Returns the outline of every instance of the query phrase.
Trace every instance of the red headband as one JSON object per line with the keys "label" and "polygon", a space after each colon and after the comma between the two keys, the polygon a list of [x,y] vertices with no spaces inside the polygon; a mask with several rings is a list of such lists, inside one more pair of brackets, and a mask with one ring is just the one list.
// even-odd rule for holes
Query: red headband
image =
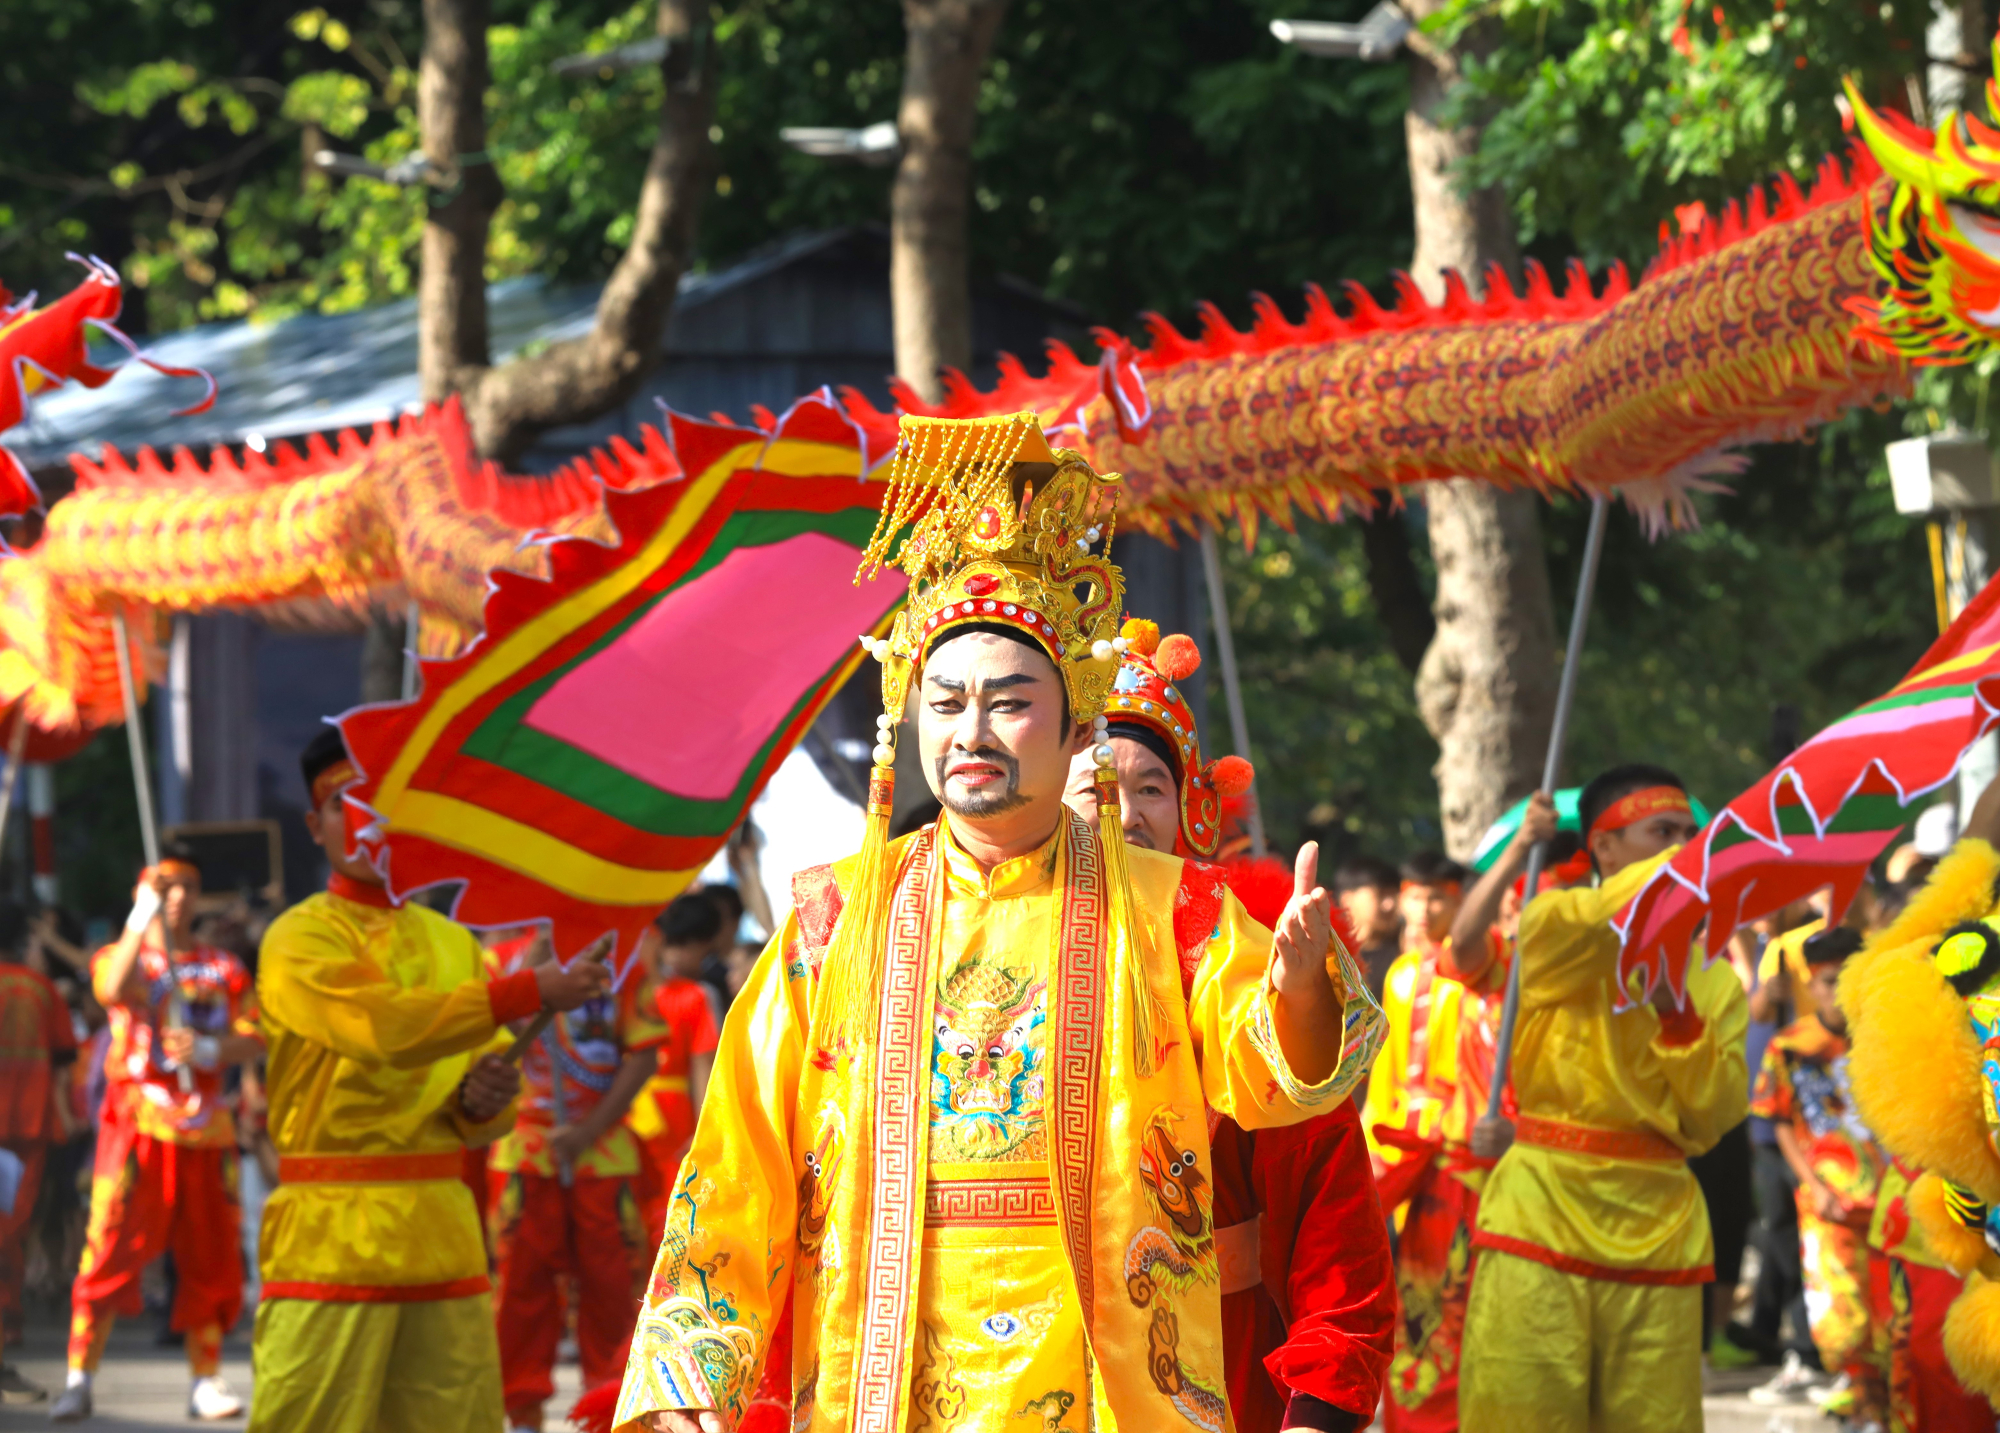
{"label": "red headband", "polygon": [[1659,785],[1629,793],[1605,809],[1592,824],[1589,837],[1599,832],[1620,830],[1646,818],[1663,813],[1692,814],[1687,793],[1678,786]]}
{"label": "red headband", "polygon": [[318,809],[335,792],[358,780],[360,774],[351,761],[343,758],[321,771],[313,780],[311,791],[314,811]]}

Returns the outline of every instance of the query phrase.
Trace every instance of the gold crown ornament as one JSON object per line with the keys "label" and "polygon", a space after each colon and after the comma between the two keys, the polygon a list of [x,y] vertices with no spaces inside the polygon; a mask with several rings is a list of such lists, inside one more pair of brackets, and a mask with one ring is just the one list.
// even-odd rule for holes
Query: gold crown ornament
{"label": "gold crown ornament", "polygon": [[[997,624],[1023,632],[1049,656],[1063,680],[1072,718],[1093,726],[1103,834],[1100,841],[1112,903],[1111,940],[1139,939],[1117,808],[1116,777],[1104,711],[1128,643],[1119,631],[1124,582],[1109,558],[1121,476],[1095,473],[1078,451],[1051,448],[1033,411],[958,421],[904,414],[878,524],[856,575],[857,583],[892,565],[907,574],[910,592],[886,639],[863,635],[861,644],[882,663],[882,696],[863,843],[836,933],[826,996],[815,1009],[816,1043],[852,1042],[875,1007],[893,874],[887,863],[887,829],[893,803],[895,744],[911,684],[929,648],[956,628]],[[1164,1015],[1144,979],[1145,960],[1127,961],[1135,980],[1135,1026],[1141,1071],[1151,1074],[1159,1054],[1153,1034]]]}
{"label": "gold crown ornament", "polygon": [[[911,595],[886,638],[863,637],[864,646],[883,663],[883,714],[900,722],[911,683],[929,646],[953,627],[997,623],[1021,630],[1044,649],[1062,674],[1072,714],[1081,722],[1101,715],[1126,645],[1118,633],[1123,583],[1109,556],[1120,476],[1095,474],[1079,452],[1050,448],[1034,412],[968,420],[904,416],[880,519],[855,580],[875,577],[885,565],[898,567],[908,576]],[[891,557],[896,534],[911,531]]]}

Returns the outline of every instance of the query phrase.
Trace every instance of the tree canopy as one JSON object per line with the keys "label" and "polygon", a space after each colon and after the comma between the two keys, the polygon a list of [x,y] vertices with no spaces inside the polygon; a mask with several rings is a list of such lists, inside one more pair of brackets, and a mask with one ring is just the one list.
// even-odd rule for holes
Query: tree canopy
{"label": "tree canopy", "polygon": [[[0,14],[0,272],[14,288],[67,289],[63,251],[88,248],[116,262],[130,280],[135,329],[366,305],[412,291],[422,191],[329,175],[306,163],[321,148],[391,163],[415,149],[413,71],[421,40],[417,0],[17,0]],[[1203,298],[1242,318],[1255,289],[1297,312],[1299,285],[1353,278],[1378,290],[1411,252],[1402,65],[1312,59],[1270,38],[1275,16],[1359,19],[1370,0],[1015,0],[981,92],[976,158],[975,265],[1036,283],[1120,329],[1151,308],[1186,326]],[[1798,706],[1807,733],[1888,684],[1935,633],[1922,531],[1890,507],[1880,446],[1908,429],[1984,421],[1983,376],[1927,377],[1919,401],[1894,412],[1852,414],[1802,444],[1761,447],[1731,493],[1700,498],[1701,528],[1650,542],[1620,515],[1589,649],[1571,770],[1642,757],[1673,765],[1711,802],[1728,798],[1764,770],[1773,707]],[[1678,205],[1726,200],[1781,169],[1802,177],[1845,142],[1835,97],[1841,73],[1892,99],[1921,71],[1928,6],[1757,0],[1697,11],[1685,0],[1465,0],[1432,23],[1446,36],[1475,23],[1498,28],[1499,48],[1468,68],[1460,112],[1487,127],[1470,180],[1501,184],[1537,257],[1642,266]],[[1359,523],[1262,530],[1250,550],[1224,540],[1257,757],[1275,840],[1320,837],[1394,856],[1437,835],[1431,744],[1385,629]],[[653,6],[612,0],[494,0],[491,150],[509,194],[494,226],[490,273],[601,278],[629,233],[661,80],[653,68],[559,79],[550,62],[650,34]],[[886,220],[889,171],[829,164],[786,149],[781,125],[860,125],[894,117],[903,48],[898,6],[741,0],[714,6],[719,174],[701,225],[700,262],[717,266],[791,230]],[[1568,622],[1584,506],[1557,501],[1546,514],[1559,624]],[[1420,492],[1400,521],[1427,583]]]}

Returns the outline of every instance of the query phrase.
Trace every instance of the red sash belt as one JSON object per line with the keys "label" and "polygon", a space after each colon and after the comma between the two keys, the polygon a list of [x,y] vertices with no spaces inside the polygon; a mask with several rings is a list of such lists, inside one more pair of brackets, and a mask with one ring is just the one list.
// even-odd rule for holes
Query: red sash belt
{"label": "red sash belt", "polygon": [[279,1183],[384,1183],[455,1179],[461,1176],[463,1161],[460,1151],[430,1153],[396,1154],[335,1154],[281,1155],[279,1162]]}
{"label": "red sash belt", "polygon": [[1686,1152],[1664,1136],[1648,1130],[1608,1130],[1521,1115],[1514,1122],[1517,1143],[1615,1159],[1655,1161],[1682,1161]]}

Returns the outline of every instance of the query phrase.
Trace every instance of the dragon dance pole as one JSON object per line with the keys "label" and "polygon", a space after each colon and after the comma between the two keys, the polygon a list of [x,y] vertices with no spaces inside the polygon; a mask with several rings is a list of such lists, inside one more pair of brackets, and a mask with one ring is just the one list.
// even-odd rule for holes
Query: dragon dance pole
{"label": "dragon dance pole", "polygon": [[[1250,759],[1247,725],[1238,673],[1226,595],[1213,526],[1206,526],[1201,529],[1200,543],[1204,572],[1221,664],[1226,703],[1231,723],[1234,753],[1246,761]],[[1253,855],[1259,859],[1265,856],[1268,849],[1254,777],[1249,794],[1250,831]]]}
{"label": "dragon dance pole", "polygon": [[25,713],[17,706],[14,726],[9,739],[4,777],[0,777],[0,844],[4,844],[16,787],[20,781],[23,764],[22,760],[29,728]]}
{"label": "dragon dance pole", "polygon": [[[1580,662],[1607,525],[1608,499],[1600,494],[1594,497],[1547,753],[1541,790],[1552,794],[1555,790],[1577,687]],[[1500,1120],[1519,1005],[1522,954],[1517,941],[1515,956],[1509,971],[1486,1114],[1487,1120]],[[1525,872],[1521,913],[1535,894],[1546,857],[1546,841],[1532,846]]]}
{"label": "dragon dance pole", "polygon": [[[146,862],[149,870],[159,866],[160,845],[143,732],[141,728],[126,620],[122,606],[113,611],[118,670]],[[168,1018],[171,1026],[186,1026],[186,1009],[181,994],[171,928],[162,909],[159,918],[163,949],[170,969],[174,972],[173,988],[168,998]],[[187,1065],[177,1066],[178,1085],[185,1094],[193,1089],[193,1072]]]}

